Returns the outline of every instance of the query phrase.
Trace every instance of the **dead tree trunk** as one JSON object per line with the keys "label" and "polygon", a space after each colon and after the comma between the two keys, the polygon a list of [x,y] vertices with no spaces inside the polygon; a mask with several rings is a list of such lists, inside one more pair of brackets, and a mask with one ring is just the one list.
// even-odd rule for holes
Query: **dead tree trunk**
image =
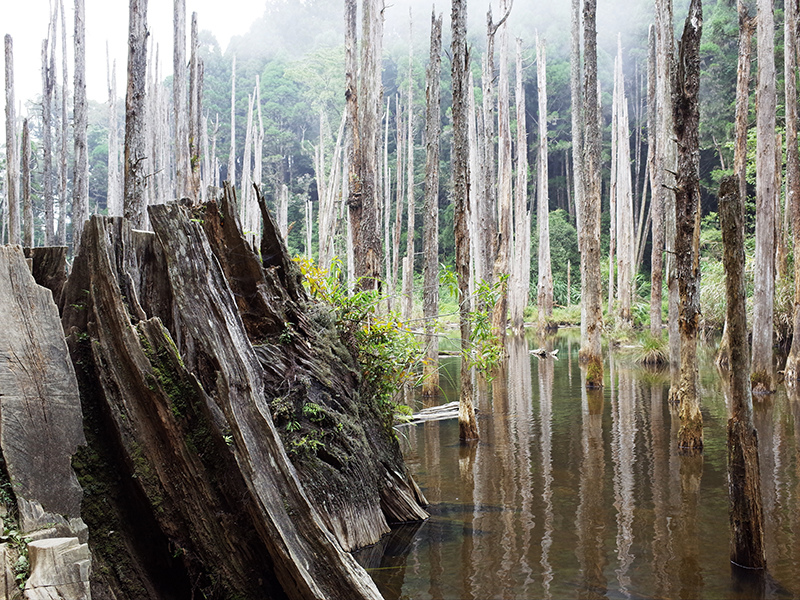
{"label": "dead tree trunk", "polygon": [[614,311],[615,289],[615,275],[616,269],[615,260],[617,240],[617,228],[618,174],[619,144],[618,135],[619,131],[618,124],[619,116],[618,112],[619,106],[618,98],[619,92],[619,82],[618,78],[619,68],[619,57],[616,56],[614,66],[614,80],[611,111],[612,115],[611,126],[611,162],[609,186],[609,239],[607,311],[610,317]]}
{"label": "dead tree trunk", "polygon": [[[185,0],[174,0],[173,29],[173,109],[175,124],[174,128],[175,134],[175,169],[176,185],[175,194],[177,198],[187,197],[190,189],[189,182],[190,171],[189,160],[189,142],[186,87],[187,79],[186,44],[186,11]],[[233,136],[234,107],[232,103],[231,112],[232,124],[231,131]]]}
{"label": "dead tree trunk", "polygon": [[17,147],[16,136],[16,115],[15,106],[14,81],[13,41],[11,35],[5,34],[5,69],[6,131],[6,171],[7,177],[6,184],[8,219],[8,240],[10,244],[21,244],[20,224],[21,223],[18,196],[18,172],[16,151]]}
{"label": "dead tree trunk", "polygon": [[141,228],[145,219],[145,204],[146,166],[147,162],[145,138],[146,127],[143,121],[145,117],[147,48],[147,0],[130,0],[129,20],[128,79],[126,99],[126,115],[124,161],[124,216],[129,219],[134,228]]}
{"label": "dead tree trunk", "polygon": [[227,168],[227,179],[230,183],[231,187],[235,188],[236,182],[235,138],[235,92],[236,70],[236,57],[234,53],[232,60],[231,83],[231,119],[229,141],[230,141]]}
{"label": "dead tree trunk", "polygon": [[460,330],[462,354],[461,367],[461,388],[459,402],[459,436],[461,441],[475,440],[479,437],[472,400],[473,389],[468,358],[470,347],[471,320],[469,306],[469,250],[468,215],[469,159],[467,110],[468,106],[468,83],[469,61],[466,42],[466,31],[467,11],[466,0],[451,0],[452,51],[453,119],[453,177],[454,183],[456,263],[459,295]]}
{"label": "dead tree trunk", "polygon": [[[500,28],[500,59],[498,89],[498,170],[497,187],[498,237],[497,253],[494,264],[493,275],[494,281],[499,281],[501,277],[509,274],[510,257],[512,238],[512,171],[508,57],[508,36],[507,25],[504,21]],[[508,307],[508,284],[501,287],[492,315],[492,326],[495,333],[501,336],[505,335]],[[501,9],[505,12],[509,11],[508,0],[502,0]]]}
{"label": "dead tree trunk", "polygon": [[[583,153],[584,149],[583,133],[584,123],[583,115],[581,78],[582,74],[580,46],[581,35],[580,31],[581,19],[581,0],[572,0],[571,13],[570,83],[571,107],[572,174],[576,227],[579,233],[582,229],[582,218],[584,183]],[[586,302],[581,302],[581,346],[587,345],[587,330]],[[583,235],[578,235],[579,250],[582,254],[582,247]]]}
{"label": "dead tree trunk", "polygon": [[435,321],[439,308],[439,275],[438,260],[439,246],[438,242],[439,220],[439,165],[441,120],[440,115],[440,87],[442,40],[442,14],[437,18],[435,11],[432,11],[430,57],[426,72],[426,127],[425,131],[426,149],[425,194],[423,233],[424,261],[423,312],[425,323],[426,358],[423,368],[423,395],[429,397],[438,393],[439,385],[438,338],[434,331]]}
{"label": "dead tree trunk", "polygon": [[[553,311],[553,283],[550,246],[549,217],[548,168],[547,96],[546,79],[546,51],[544,42],[537,37],[537,64],[539,131],[539,137],[537,197],[537,217],[539,238],[538,255],[538,285],[537,299],[539,328],[540,332],[547,328],[547,322]],[[518,48],[518,78],[521,78],[521,53]],[[524,91],[518,80],[518,93]],[[529,231],[529,224],[523,223],[522,227]],[[529,271],[528,264],[522,267]],[[518,210],[525,207],[518,204]],[[527,172],[527,159],[524,166]]]}
{"label": "dead tree trunk", "polygon": [[108,155],[107,162],[108,168],[107,200],[108,216],[121,216],[123,207],[119,173],[119,136],[117,114],[116,61],[108,65],[108,47],[107,49],[108,83]]}
{"label": "dead tree trunk", "polygon": [[52,156],[52,104],[54,88],[54,70],[55,62],[53,53],[48,54],[48,43],[52,42],[54,51],[55,37],[55,13],[52,13],[48,39],[44,40],[42,46],[42,131],[43,165],[42,171],[43,183],[42,187],[45,213],[45,231],[44,246],[54,246],[55,223],[54,218],[54,206]]}
{"label": "dead tree trunk", "polygon": [[408,86],[408,113],[407,124],[408,128],[407,143],[406,180],[407,202],[407,229],[406,252],[403,268],[403,319],[408,322],[411,318],[413,306],[413,289],[415,246],[415,207],[414,184],[414,149],[413,126],[413,55],[412,51],[413,27],[411,19],[411,14],[409,11],[409,66],[408,75],[409,79]]}
{"label": "dead tree trunk", "polygon": [[201,129],[202,107],[201,103],[202,95],[202,62],[199,56],[199,45],[198,36],[197,13],[193,11],[191,22],[190,49],[189,90],[189,188],[192,199],[200,200],[201,191],[200,187],[201,171]]}
{"label": "dead tree trunk", "polygon": [[650,332],[653,337],[660,339],[662,335],[662,297],[663,275],[664,239],[664,191],[661,185],[662,178],[659,176],[660,166],[656,159],[659,155],[658,142],[657,82],[656,69],[656,35],[655,28],[651,24],[649,34],[648,89],[648,170],[651,183],[651,231],[652,235],[651,250],[651,287],[650,310]]}
{"label": "dead tree trunk", "polygon": [[680,386],[677,397],[681,422],[678,440],[679,447],[689,453],[700,452],[703,447],[702,417],[699,406],[697,358],[696,353],[700,306],[699,232],[700,216],[699,155],[699,104],[700,66],[699,49],[702,30],[702,0],[692,0],[679,47],[673,84],[674,125],[678,148],[678,166],[676,180],[676,233],[675,246],[676,274],[679,282],[680,300],[679,322],[681,338]]}
{"label": "dead tree trunk", "polygon": [[727,323],[730,348],[729,397],[731,417],[728,422],[728,472],[731,534],[730,558],[733,564],[750,569],[766,569],[757,433],[753,421],[753,409],[749,377],[750,366],[746,311],[744,232],[745,202],[739,194],[737,176],[729,176],[721,182],[719,193],[720,222],[724,240],[724,266],[726,274]]}
{"label": "dead tree trunk", "polygon": [[[786,85],[786,122],[787,162],[786,171],[787,209],[791,214],[792,229],[794,240],[793,246],[794,254],[794,283],[793,332],[792,344],[785,366],[785,381],[794,388],[800,380],[800,259],[800,245],[797,240],[800,229],[800,159],[797,147],[797,95],[795,75],[797,68],[796,57],[797,47],[798,5],[792,0],[786,2],[785,13],[787,33],[784,51],[787,58],[785,75]],[[791,56],[791,62],[787,57]]]}
{"label": "dead tree trunk", "polygon": [[[258,209],[252,187],[252,157],[254,117],[253,113],[255,100],[255,94],[248,94],[248,106],[241,178],[241,188],[239,212],[240,221],[245,229],[246,236],[251,231],[249,228],[250,224],[257,217]],[[282,234],[286,240],[287,230],[282,230]]]}
{"label": "dead tree trunk", "polygon": [[21,173],[22,177],[21,184],[23,215],[23,230],[22,243],[24,247],[31,248],[34,246],[34,222],[33,206],[31,194],[31,145],[29,128],[29,124],[27,118],[23,120],[22,130],[21,153]]}
{"label": "dead tree trunk", "polygon": [[632,323],[631,306],[632,308],[635,261],[633,209],[633,195],[630,162],[630,137],[628,103],[625,91],[625,82],[623,73],[621,37],[618,37],[618,66],[619,92],[617,114],[617,147],[618,151],[617,166],[617,238],[618,242],[617,263],[619,314],[622,324],[629,327]]}
{"label": "dead tree trunk", "polygon": [[398,279],[398,275],[400,267],[400,239],[402,227],[404,185],[404,143],[403,112],[401,106],[401,96],[399,92],[395,97],[396,111],[396,168],[397,178],[395,202],[395,218],[393,238],[393,250],[392,273],[390,296],[394,296],[397,292]]}
{"label": "dead tree trunk", "polygon": [[596,11],[596,0],[584,0],[585,81],[584,90],[585,131],[583,195],[581,238],[581,301],[586,304],[585,315],[586,340],[581,349],[581,361],[587,363],[586,388],[603,387],[603,363],[601,349],[602,315],[600,269],[600,220],[601,214],[600,129],[598,99]]}
{"label": "dead tree trunk", "polygon": [[62,246],[66,246],[66,217],[68,204],[67,199],[67,172],[68,150],[68,112],[67,108],[69,92],[68,68],[65,13],[63,0],[59,0],[59,8],[61,23],[62,53],[61,133],[59,204],[58,243]]}
{"label": "dead tree trunk", "polygon": [[[88,179],[88,108],[85,77],[86,67],[85,16],[85,0],[75,0],[74,54],[75,58],[74,89],[74,162],[72,200],[72,219],[73,233],[72,246],[75,253],[80,246],[80,239],[82,228],[89,214]],[[141,76],[143,79],[145,70],[142,62]]]}
{"label": "dead tree trunk", "polygon": [[753,389],[757,392],[770,392],[774,390],[772,350],[773,338],[774,270],[775,172],[776,77],[774,59],[774,20],[772,3],[765,0],[759,0],[757,4],[757,38],[758,65],[756,134],[757,138],[756,161],[756,227],[755,276],[753,302],[754,310],[753,322],[752,375]]}

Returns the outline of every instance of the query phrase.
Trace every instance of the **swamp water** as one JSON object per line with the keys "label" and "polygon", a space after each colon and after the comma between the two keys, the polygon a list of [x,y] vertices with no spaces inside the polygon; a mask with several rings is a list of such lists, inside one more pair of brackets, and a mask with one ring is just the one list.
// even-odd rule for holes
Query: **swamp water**
{"label": "swamp water", "polygon": [[[528,353],[539,344],[535,338],[509,338],[506,371],[476,394],[481,442],[473,446],[459,445],[457,420],[423,423],[398,429],[408,466],[430,502],[431,519],[423,524],[397,528],[377,545],[360,551],[355,558],[368,570],[387,600],[401,599],[676,598],[800,598],[800,398],[788,398],[782,385],[776,394],[753,401],[758,434],[769,576],[752,578],[730,567],[726,458],[727,407],[720,379],[708,353],[701,350],[700,381],[706,451],[698,458],[680,456],[675,445],[678,423],[677,412],[668,405],[668,374],[655,375],[635,366],[629,358],[612,355],[606,359],[606,384],[603,391],[586,393],[581,383],[578,332],[566,331],[547,341],[548,347],[559,350],[558,359],[541,359]],[[443,392],[437,404],[457,399],[458,362],[452,359],[444,365]]]}

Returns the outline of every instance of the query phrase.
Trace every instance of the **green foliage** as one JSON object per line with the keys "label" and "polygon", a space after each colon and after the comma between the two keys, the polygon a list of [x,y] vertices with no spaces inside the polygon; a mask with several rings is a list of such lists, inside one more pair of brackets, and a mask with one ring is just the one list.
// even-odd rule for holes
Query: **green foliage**
{"label": "green foliage", "polygon": [[30,575],[30,565],[28,555],[28,545],[32,540],[32,538],[23,536],[21,532],[15,527],[4,527],[3,533],[0,539],[0,543],[7,543],[15,553],[17,557],[11,566],[11,569],[14,574],[15,580],[20,590],[24,590],[27,581]]}
{"label": "green foliage", "polygon": [[[557,209],[549,213],[551,268],[553,277],[554,301],[557,305],[569,306],[580,302],[580,255],[578,249],[577,231],[570,221],[570,215],[563,209]],[[535,222],[531,250],[531,288],[533,297],[538,279],[538,238]],[[570,272],[570,298],[567,298],[568,286],[568,268]]]}

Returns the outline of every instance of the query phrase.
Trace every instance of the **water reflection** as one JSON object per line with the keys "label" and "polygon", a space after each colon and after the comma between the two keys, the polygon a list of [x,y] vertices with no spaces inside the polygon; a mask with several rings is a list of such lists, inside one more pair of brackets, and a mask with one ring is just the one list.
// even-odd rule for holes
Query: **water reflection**
{"label": "water reflection", "polygon": [[[702,399],[706,446],[703,457],[681,457],[675,445],[679,417],[667,403],[666,377],[645,372],[614,356],[607,365],[606,389],[587,393],[580,378],[577,336],[528,343],[524,338],[508,338],[508,360],[493,383],[475,381],[481,442],[474,446],[459,445],[457,421],[430,422],[402,430],[400,439],[408,464],[431,503],[432,520],[413,530],[402,528],[356,557],[369,569],[386,599],[579,598],[787,598],[800,597],[800,398],[787,396],[782,391],[754,407],[759,436],[770,576],[759,580],[730,574],[725,436],[728,413],[718,375],[701,363]],[[529,355],[529,348],[547,344],[560,351],[558,361]],[[456,383],[438,400],[443,403],[455,398]],[[445,368],[458,373],[458,362],[450,361]]]}

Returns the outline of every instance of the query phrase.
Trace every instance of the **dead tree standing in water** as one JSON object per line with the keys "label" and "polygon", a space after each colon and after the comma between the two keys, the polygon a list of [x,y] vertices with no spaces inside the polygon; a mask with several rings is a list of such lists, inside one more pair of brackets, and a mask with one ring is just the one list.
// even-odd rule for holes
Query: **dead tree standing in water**
{"label": "dead tree standing in water", "polygon": [[[547,95],[546,84],[546,49],[544,40],[540,40],[537,34],[537,70],[539,117],[539,138],[537,198],[537,216],[539,237],[537,302],[538,310],[538,322],[540,333],[548,327],[547,319],[553,315],[553,283],[550,244],[549,217],[548,171]],[[518,82],[518,93],[524,93],[524,87]],[[518,165],[518,170],[522,165],[527,171],[527,159],[524,164]],[[527,178],[518,182],[518,186],[527,182]],[[529,264],[524,264],[522,268],[529,271]],[[524,205],[518,205],[518,210],[524,209]],[[520,137],[519,144],[522,148],[523,141]],[[522,74],[518,67],[518,79]],[[528,220],[526,229],[530,229]]]}
{"label": "dead tree standing in water", "polygon": [[700,226],[699,141],[700,42],[702,31],[702,0],[692,0],[679,46],[673,84],[673,113],[675,134],[678,147],[678,167],[676,177],[676,227],[675,250],[676,272],[680,293],[679,326],[681,340],[680,365],[680,385],[677,397],[681,422],[678,444],[681,449],[687,452],[701,451],[703,447],[702,417],[699,406],[697,360],[697,334],[700,310],[699,230]]}
{"label": "dead tree standing in water", "polygon": [[470,257],[470,246],[468,224],[469,149],[468,142],[468,83],[469,61],[466,40],[466,23],[467,11],[466,0],[452,0],[451,10],[452,44],[452,71],[453,93],[452,111],[453,117],[453,170],[455,215],[455,239],[462,356],[461,367],[461,388],[459,402],[459,419],[460,441],[477,440],[479,436],[472,399],[473,389],[468,358],[471,323],[469,301]]}
{"label": "dead tree standing in water", "polygon": [[736,565],[750,569],[766,569],[766,561],[763,534],[763,513],[761,497],[757,433],[753,421],[753,409],[749,377],[750,363],[746,314],[746,294],[744,276],[744,199],[739,195],[737,176],[729,176],[721,182],[719,194],[720,221],[724,244],[724,266],[726,274],[727,323],[730,346],[729,393],[731,416],[728,422],[728,471],[731,535],[730,561]]}
{"label": "dead tree standing in water", "polygon": [[800,228],[800,160],[797,147],[797,112],[796,101],[797,95],[795,75],[796,69],[797,26],[800,11],[796,0],[787,0],[785,10],[787,33],[785,48],[785,56],[791,56],[791,62],[787,62],[786,72],[793,75],[786,78],[786,111],[787,175],[788,209],[791,215],[794,238],[794,285],[793,329],[795,333],[785,368],[785,380],[791,386],[796,386],[800,377],[800,260],[798,254],[800,248],[797,239]]}
{"label": "dead tree standing in water", "polygon": [[434,10],[432,16],[430,58],[426,74],[426,161],[423,247],[424,253],[423,315],[425,320],[426,344],[426,358],[423,369],[424,380],[423,387],[423,395],[431,396],[437,393],[439,386],[438,355],[439,347],[438,338],[434,331],[434,319],[438,313],[439,299],[438,240],[439,218],[438,211],[439,189],[440,119],[440,86],[442,39],[442,14],[437,18]]}

